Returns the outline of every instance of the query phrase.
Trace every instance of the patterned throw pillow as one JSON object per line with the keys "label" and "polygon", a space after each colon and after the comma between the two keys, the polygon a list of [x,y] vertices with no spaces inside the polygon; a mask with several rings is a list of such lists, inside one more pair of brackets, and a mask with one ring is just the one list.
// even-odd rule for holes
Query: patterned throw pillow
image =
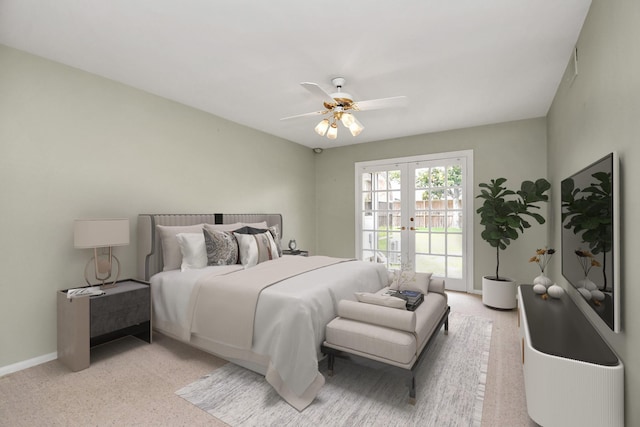
{"label": "patterned throw pillow", "polygon": [[257,265],[259,263],[279,258],[277,247],[270,232],[259,233],[255,234],[243,234],[234,232],[234,235],[237,240],[239,249],[239,256],[241,264],[246,268]]}
{"label": "patterned throw pillow", "polygon": [[282,250],[279,229],[277,225],[271,226],[267,228],[257,228],[245,225],[245,226],[233,231],[236,233],[241,234],[259,234],[264,233],[268,231],[272,237],[278,252],[278,257],[282,257]]}
{"label": "patterned throw pillow", "polygon": [[222,265],[238,264],[238,244],[233,232],[213,230],[205,228],[203,231],[207,255],[207,265],[211,266]]}
{"label": "patterned throw pillow", "polygon": [[281,241],[279,230],[277,225],[276,225],[269,227],[268,230],[272,235],[278,251],[278,255],[281,257],[282,256],[282,252]]}

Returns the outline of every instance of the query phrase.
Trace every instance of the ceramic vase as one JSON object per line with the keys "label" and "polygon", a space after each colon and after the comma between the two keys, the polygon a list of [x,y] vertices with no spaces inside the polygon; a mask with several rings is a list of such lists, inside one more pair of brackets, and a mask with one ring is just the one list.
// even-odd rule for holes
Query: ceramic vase
{"label": "ceramic vase", "polygon": [[546,276],[544,272],[543,271],[540,275],[535,278],[534,277],[533,284],[535,285],[540,284],[548,288],[553,284],[552,280]]}

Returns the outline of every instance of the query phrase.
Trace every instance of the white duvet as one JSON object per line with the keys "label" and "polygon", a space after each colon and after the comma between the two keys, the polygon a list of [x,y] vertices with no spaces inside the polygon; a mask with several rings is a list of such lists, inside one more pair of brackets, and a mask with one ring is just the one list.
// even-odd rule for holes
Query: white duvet
{"label": "white duvet", "polygon": [[[354,299],[354,291],[374,292],[387,285],[388,277],[383,265],[359,261],[351,261],[335,264],[292,277],[268,287],[261,292],[255,314],[252,352],[263,357],[267,361],[266,379],[290,404],[300,410],[309,405],[325,380],[318,371],[318,362],[326,324],[336,316],[337,302],[343,299]],[[187,314],[191,293],[200,277],[210,274],[219,275],[229,275],[244,268],[240,265],[211,267],[197,270],[163,272],[152,276],[151,281],[154,315],[154,328],[188,342],[192,339],[191,320]]]}

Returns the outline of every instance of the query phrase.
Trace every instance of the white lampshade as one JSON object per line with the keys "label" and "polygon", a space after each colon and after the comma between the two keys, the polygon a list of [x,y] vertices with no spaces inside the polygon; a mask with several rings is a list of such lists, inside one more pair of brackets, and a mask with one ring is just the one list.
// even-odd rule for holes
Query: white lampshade
{"label": "white lampshade", "polygon": [[117,219],[83,219],[75,220],[74,225],[74,247],[79,248],[96,248],[129,245],[129,218],[119,218]]}

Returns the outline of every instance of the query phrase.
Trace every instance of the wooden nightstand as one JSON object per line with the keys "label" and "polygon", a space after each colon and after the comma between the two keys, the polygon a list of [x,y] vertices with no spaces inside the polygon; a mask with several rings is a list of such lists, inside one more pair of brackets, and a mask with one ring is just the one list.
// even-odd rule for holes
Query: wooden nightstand
{"label": "wooden nightstand", "polygon": [[58,359],[73,371],[79,371],[90,366],[90,348],[126,335],[133,335],[151,344],[151,306],[150,287],[148,283],[130,279],[118,282],[116,287],[104,290],[106,294],[99,296],[87,296],[68,299],[66,290],[57,292],[57,309]]}
{"label": "wooden nightstand", "polygon": [[292,250],[286,249],[282,251],[283,253],[283,255],[290,255],[309,256],[309,251],[305,250]]}

